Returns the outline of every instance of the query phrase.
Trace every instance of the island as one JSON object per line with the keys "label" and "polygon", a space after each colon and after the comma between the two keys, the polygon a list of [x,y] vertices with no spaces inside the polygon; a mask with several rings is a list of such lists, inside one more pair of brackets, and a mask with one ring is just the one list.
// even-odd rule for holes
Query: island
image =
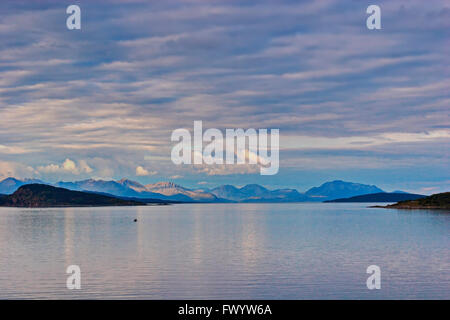
{"label": "island", "polygon": [[394,204],[389,205],[385,206],[374,206],[377,207],[399,209],[439,209],[450,210],[450,192],[442,193],[436,194],[419,199],[406,201],[401,201]]}
{"label": "island", "polygon": [[331,200],[323,201],[326,203],[335,203],[358,202],[396,202],[410,200],[415,200],[426,197],[425,195],[405,193],[393,193],[382,192],[370,194],[360,195],[347,198],[343,198]]}
{"label": "island", "polygon": [[115,206],[133,206],[146,205],[145,203],[133,200],[125,200],[109,196],[92,193],[90,192],[74,191],[42,184],[31,184],[22,186],[11,195],[5,195],[0,198],[0,206],[11,207],[25,207],[32,208],[55,207],[82,207]]}

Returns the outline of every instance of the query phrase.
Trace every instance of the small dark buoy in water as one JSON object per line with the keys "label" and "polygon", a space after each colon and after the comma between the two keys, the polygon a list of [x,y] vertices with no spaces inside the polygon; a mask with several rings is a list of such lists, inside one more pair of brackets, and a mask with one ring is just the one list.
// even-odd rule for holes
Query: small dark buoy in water
{"label": "small dark buoy in water", "polygon": [[137,222],[137,219],[134,219],[134,222]]}

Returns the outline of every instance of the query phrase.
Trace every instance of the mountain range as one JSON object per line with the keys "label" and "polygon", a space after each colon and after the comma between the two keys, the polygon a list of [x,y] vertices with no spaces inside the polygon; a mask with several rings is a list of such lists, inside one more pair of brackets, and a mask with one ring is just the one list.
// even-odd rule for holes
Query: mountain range
{"label": "mountain range", "polygon": [[0,194],[11,194],[24,185],[40,183],[75,191],[87,191],[107,195],[112,195],[117,197],[133,199],[155,199],[179,202],[289,202],[326,201],[376,193],[385,193],[381,189],[375,186],[337,180],[325,183],[318,187],[314,187],[302,193],[294,189],[282,189],[270,190],[258,184],[249,184],[242,187],[238,187],[231,185],[224,185],[209,189],[189,189],[171,182],[162,182],[144,185],[128,179],[122,179],[117,181],[97,180],[91,179],[72,182],[58,182],[53,184],[34,179],[24,179],[8,178],[0,182]]}
{"label": "mountain range", "polygon": [[262,186],[255,184],[250,184],[240,188],[230,185],[223,185],[210,190],[204,190],[208,191],[219,198],[240,202],[294,202],[309,201],[308,197],[300,193],[295,189],[284,189],[270,190]]}

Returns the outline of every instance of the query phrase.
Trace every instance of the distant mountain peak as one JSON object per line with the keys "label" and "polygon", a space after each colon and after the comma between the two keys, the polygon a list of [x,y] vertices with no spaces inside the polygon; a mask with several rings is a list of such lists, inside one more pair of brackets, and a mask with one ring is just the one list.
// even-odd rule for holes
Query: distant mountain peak
{"label": "distant mountain peak", "polygon": [[116,182],[121,183],[132,183],[141,184],[138,182],[127,178],[123,178],[121,179],[116,181]]}
{"label": "distant mountain peak", "polygon": [[10,181],[14,182],[18,182],[21,181],[13,177],[9,177],[5,179],[1,182],[10,182]]}
{"label": "distant mountain peak", "polygon": [[122,179],[117,181],[118,184],[122,185],[131,189],[137,192],[143,192],[147,191],[147,188],[143,185],[140,183],[129,179],[123,178]]}
{"label": "distant mountain peak", "polygon": [[215,188],[213,189],[220,189],[227,190],[225,189],[232,190],[238,190],[240,189],[232,185],[226,184],[228,185],[222,185]]}
{"label": "distant mountain peak", "polygon": [[0,194],[11,194],[17,190],[20,187],[27,184],[36,183],[38,183],[47,184],[37,179],[27,179],[21,180],[13,177],[9,177],[0,182]]}
{"label": "distant mountain peak", "polygon": [[310,197],[317,198],[324,200],[332,200],[342,198],[347,198],[367,194],[379,193],[384,191],[374,185],[369,185],[358,183],[342,181],[343,180],[333,180],[335,181],[326,182],[318,187],[314,187],[308,190],[305,194]]}
{"label": "distant mountain peak", "polygon": [[78,181],[73,182],[75,183],[91,183],[100,182],[104,180],[91,178],[89,179],[82,180]]}
{"label": "distant mountain peak", "polygon": [[132,185],[136,186],[145,187],[140,183],[126,178],[122,178],[122,179],[117,181],[117,183],[125,185]]}
{"label": "distant mountain peak", "polygon": [[267,191],[268,189],[258,184],[248,184],[243,187],[239,189],[241,190],[245,190],[247,189],[249,190],[251,189],[256,190],[254,189],[259,190],[265,190]]}
{"label": "distant mountain peak", "polygon": [[172,182],[167,182],[162,181],[153,184],[149,184],[145,186],[148,188],[178,188],[187,189],[179,185]]}
{"label": "distant mountain peak", "polygon": [[147,190],[152,192],[159,193],[163,195],[168,196],[180,195],[185,196],[197,201],[214,201],[218,198],[213,194],[208,192],[196,190],[192,190],[181,186],[172,182],[158,182],[158,183],[146,185]]}

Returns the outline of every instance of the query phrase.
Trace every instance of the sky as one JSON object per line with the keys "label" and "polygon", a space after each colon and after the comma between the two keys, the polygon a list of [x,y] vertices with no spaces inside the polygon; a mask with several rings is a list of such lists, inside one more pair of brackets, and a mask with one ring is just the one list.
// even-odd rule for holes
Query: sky
{"label": "sky", "polygon": [[[449,52],[450,48],[450,5],[448,1],[419,0],[397,1],[233,1],[198,0],[158,1],[39,1],[5,0],[0,2],[0,177],[37,178],[47,181],[128,178],[144,183],[170,181],[193,188],[207,188],[222,184],[244,185],[255,182],[271,188],[291,187],[302,190],[336,179],[377,185],[386,191],[401,190],[429,194],[449,190],[450,102]],[[275,176],[262,176],[255,165],[206,166],[175,165],[170,161],[171,133],[178,128],[192,129],[195,120],[202,120],[204,128],[280,129],[280,170]],[[381,7],[381,30],[368,30],[366,7],[375,3]],[[73,3],[81,7],[81,30],[68,30],[66,8]]]}

